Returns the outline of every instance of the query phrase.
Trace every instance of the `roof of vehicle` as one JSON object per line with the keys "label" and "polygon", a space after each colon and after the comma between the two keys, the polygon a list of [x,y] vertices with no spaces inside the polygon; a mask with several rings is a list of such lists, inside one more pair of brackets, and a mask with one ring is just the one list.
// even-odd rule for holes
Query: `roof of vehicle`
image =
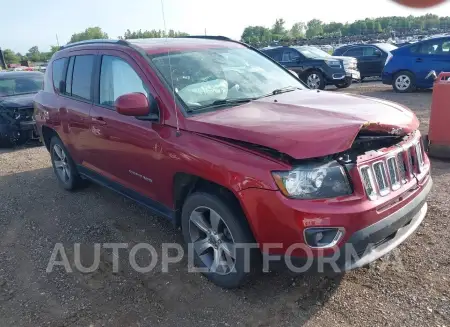
{"label": "roof of vehicle", "polygon": [[30,77],[33,76],[41,76],[45,75],[41,72],[37,71],[7,71],[5,72],[0,72],[0,79],[7,78]]}
{"label": "roof of vehicle", "polygon": [[73,47],[79,47],[91,45],[113,45],[115,44],[125,46],[131,46],[139,48],[149,54],[158,54],[170,51],[174,52],[179,51],[214,48],[244,48],[245,45],[227,38],[218,36],[197,37],[172,38],[157,38],[139,39],[117,40],[103,39],[83,41],[70,44],[62,47],[61,50]]}

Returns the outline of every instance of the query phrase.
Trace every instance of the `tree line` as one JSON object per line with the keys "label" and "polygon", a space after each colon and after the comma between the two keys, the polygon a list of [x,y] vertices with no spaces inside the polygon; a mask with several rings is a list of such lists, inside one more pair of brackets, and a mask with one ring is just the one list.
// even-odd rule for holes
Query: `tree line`
{"label": "tree line", "polygon": [[[15,52],[10,49],[4,49],[3,52],[6,64],[19,64],[23,61],[40,62],[45,62],[49,60],[54,53],[60,49],[60,46],[56,45],[52,45],[49,51],[43,52],[39,50],[38,46],[33,46],[24,54],[19,52]],[[145,30],[131,31],[128,29],[123,36],[119,36],[118,39],[154,38],[171,37],[187,36],[187,33],[171,30],[166,33],[164,30]],[[79,41],[95,39],[107,39],[110,37],[99,27],[89,27],[83,31],[72,35],[68,43],[78,42]]]}
{"label": "tree line", "polygon": [[285,21],[281,18],[277,19],[271,28],[263,26],[249,26],[245,28],[241,36],[241,40],[248,43],[253,44],[269,43],[273,41],[286,41],[304,39],[312,39],[318,37],[332,37],[349,36],[397,32],[401,34],[407,31],[414,31],[418,33],[436,30],[446,30],[450,29],[450,17],[441,17],[431,14],[416,17],[412,15],[405,17],[394,16],[390,17],[368,18],[350,23],[344,23],[334,22],[326,23],[318,19],[313,19],[307,22],[298,22],[292,25],[290,29],[285,27]]}

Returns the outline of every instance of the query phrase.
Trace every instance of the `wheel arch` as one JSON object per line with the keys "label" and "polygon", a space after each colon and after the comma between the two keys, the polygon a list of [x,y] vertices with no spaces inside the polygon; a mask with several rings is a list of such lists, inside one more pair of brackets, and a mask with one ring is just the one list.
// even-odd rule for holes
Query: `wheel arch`
{"label": "wheel arch", "polygon": [[[174,175],[173,182],[173,195],[175,214],[175,222],[176,226],[181,226],[181,210],[185,201],[189,195],[199,191],[210,193],[218,196],[231,204],[232,210],[236,211],[244,217],[246,217],[243,210],[240,202],[237,196],[231,188],[222,185],[210,180],[203,178],[199,176],[187,173],[179,172]],[[248,222],[246,218],[245,222],[248,227]]]}
{"label": "wheel arch", "polygon": [[42,127],[42,136],[44,144],[49,152],[50,150],[50,143],[53,136],[55,136],[59,137],[58,133],[53,129],[52,128],[45,125],[43,126]]}

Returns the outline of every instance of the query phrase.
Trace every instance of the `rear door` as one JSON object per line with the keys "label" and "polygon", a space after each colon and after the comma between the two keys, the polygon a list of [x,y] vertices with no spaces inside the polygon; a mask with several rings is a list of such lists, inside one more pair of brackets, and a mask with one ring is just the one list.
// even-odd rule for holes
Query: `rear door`
{"label": "rear door", "polygon": [[450,38],[441,38],[423,42],[417,47],[412,47],[413,61],[413,67],[416,77],[416,81],[419,86],[426,87],[433,87],[433,80],[425,78],[431,70],[435,70],[437,74],[450,71]]}
{"label": "rear door", "polygon": [[93,95],[92,86],[92,82],[94,74],[94,63],[96,55],[96,50],[86,50],[84,51],[75,51],[70,53],[65,66],[62,81],[60,81],[60,106],[59,110],[63,127],[63,133],[66,134],[68,139],[65,143],[68,147],[71,154],[77,163],[83,163],[88,156],[89,132],[90,121],[89,115],[92,105]]}

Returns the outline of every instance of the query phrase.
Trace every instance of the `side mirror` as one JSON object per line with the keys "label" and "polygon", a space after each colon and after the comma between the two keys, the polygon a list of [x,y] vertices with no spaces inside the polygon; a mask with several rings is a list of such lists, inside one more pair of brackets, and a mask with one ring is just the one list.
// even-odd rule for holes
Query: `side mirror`
{"label": "side mirror", "polygon": [[59,93],[66,93],[66,82],[64,81],[60,81],[59,84]]}
{"label": "side mirror", "polygon": [[148,116],[150,113],[150,109],[149,102],[146,96],[142,93],[129,93],[121,96],[116,99],[115,104],[116,111],[121,115],[138,117],[143,116]]}

